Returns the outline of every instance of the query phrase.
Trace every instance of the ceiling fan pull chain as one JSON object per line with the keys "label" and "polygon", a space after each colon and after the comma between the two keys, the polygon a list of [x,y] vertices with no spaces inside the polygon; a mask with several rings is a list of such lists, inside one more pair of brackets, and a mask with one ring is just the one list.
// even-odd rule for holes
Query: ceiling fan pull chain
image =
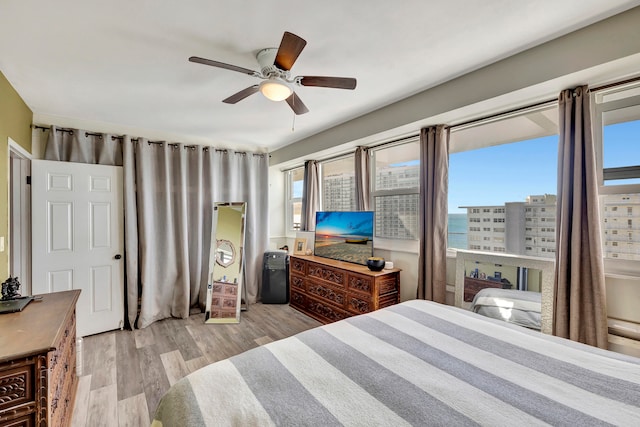
{"label": "ceiling fan pull chain", "polygon": [[294,112],[293,116],[292,125],[291,131],[294,132],[295,130],[295,123],[296,115]]}

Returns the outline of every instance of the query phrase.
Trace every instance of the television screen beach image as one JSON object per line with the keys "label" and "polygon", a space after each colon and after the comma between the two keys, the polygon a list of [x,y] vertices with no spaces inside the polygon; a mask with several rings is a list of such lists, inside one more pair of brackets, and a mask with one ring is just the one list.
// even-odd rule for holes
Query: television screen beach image
{"label": "television screen beach image", "polygon": [[366,265],[367,258],[373,256],[373,237],[374,215],[373,211],[348,211],[342,212],[333,211],[329,212],[316,212],[316,223],[314,253],[317,256]]}

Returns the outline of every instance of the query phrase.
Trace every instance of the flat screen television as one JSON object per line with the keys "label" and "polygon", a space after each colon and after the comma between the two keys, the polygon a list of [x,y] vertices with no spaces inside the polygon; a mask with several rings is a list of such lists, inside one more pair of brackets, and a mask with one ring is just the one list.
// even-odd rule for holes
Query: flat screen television
{"label": "flat screen television", "polygon": [[322,211],[316,213],[316,227],[315,232],[314,255],[344,261],[365,265],[368,258],[373,256],[373,242],[374,212],[370,211]]}

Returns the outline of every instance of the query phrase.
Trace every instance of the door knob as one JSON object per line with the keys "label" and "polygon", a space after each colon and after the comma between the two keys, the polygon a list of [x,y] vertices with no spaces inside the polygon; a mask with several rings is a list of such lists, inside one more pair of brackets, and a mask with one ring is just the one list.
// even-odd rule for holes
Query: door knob
{"label": "door knob", "polygon": [[114,258],[117,260],[121,259],[123,257],[119,254],[116,254]]}

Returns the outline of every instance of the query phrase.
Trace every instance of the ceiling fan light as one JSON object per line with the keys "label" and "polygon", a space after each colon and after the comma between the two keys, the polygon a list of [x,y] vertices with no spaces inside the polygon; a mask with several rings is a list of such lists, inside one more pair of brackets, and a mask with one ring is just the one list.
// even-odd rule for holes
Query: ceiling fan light
{"label": "ceiling fan light", "polygon": [[267,98],[273,101],[281,101],[287,99],[293,92],[291,88],[285,83],[281,81],[277,80],[269,79],[271,80],[264,80],[260,85],[260,92]]}

